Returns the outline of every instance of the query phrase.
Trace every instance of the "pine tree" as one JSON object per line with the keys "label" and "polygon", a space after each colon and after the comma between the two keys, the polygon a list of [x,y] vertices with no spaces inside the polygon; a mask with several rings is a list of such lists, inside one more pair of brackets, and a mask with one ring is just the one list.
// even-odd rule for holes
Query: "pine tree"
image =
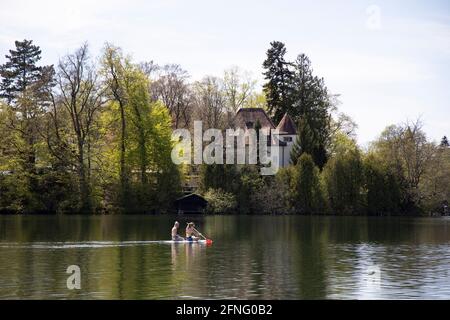
{"label": "pine tree", "polygon": [[41,195],[45,187],[45,182],[49,175],[42,172],[38,176],[37,161],[39,152],[44,152],[41,146],[44,141],[42,137],[45,113],[49,104],[49,92],[54,74],[52,66],[42,67],[36,65],[40,59],[41,49],[37,46],[33,45],[31,40],[15,41],[15,49],[9,51],[10,54],[5,56],[7,61],[0,67],[0,97],[5,103],[4,113],[5,117],[4,123],[9,133],[9,138],[2,142],[9,150],[12,162],[18,164],[13,166],[14,178],[21,182],[21,191],[16,193],[24,211],[39,211],[45,207],[45,196]]}
{"label": "pine tree", "polygon": [[[285,61],[284,56],[287,50],[282,42],[272,42],[271,47],[267,52],[267,58],[264,62],[263,66],[267,71],[264,73],[265,79],[269,81],[264,85],[264,89],[267,100],[269,113],[273,115],[274,122],[278,123],[286,112],[297,124],[304,135],[299,138],[299,143],[308,143],[308,145],[299,147],[298,143],[294,150],[294,163],[303,151],[312,155],[315,163],[321,170],[327,161],[328,157],[326,149],[330,134],[330,114],[331,103],[329,97],[328,91],[323,79],[313,75],[310,59],[304,54],[300,54],[293,63]],[[301,128],[307,124],[308,128]]]}
{"label": "pine tree", "polygon": [[291,161],[293,165],[296,165],[298,160],[303,153],[307,153],[311,155],[314,148],[314,138],[310,127],[306,119],[300,119],[298,128],[297,133],[297,138],[291,151]]}
{"label": "pine tree", "polygon": [[297,138],[295,142],[291,151],[291,161],[293,165],[296,165],[298,160],[302,154],[306,153],[312,156],[315,163],[321,170],[325,164],[327,160],[327,156],[325,148],[323,144],[320,144],[320,140],[316,138],[315,133],[312,129],[307,118],[299,119],[299,124],[297,132]]}
{"label": "pine tree", "polygon": [[10,50],[10,55],[5,55],[7,62],[0,66],[0,75],[2,79],[0,83],[0,97],[6,98],[9,103],[15,102],[29,89],[33,86],[39,85],[42,80],[45,80],[46,73],[50,72],[51,66],[41,67],[36,65],[41,58],[41,51],[39,46],[33,45],[32,40],[15,41],[16,50]]}
{"label": "pine tree", "polygon": [[16,150],[27,172],[34,172],[36,159],[36,145],[40,136],[39,132],[41,125],[43,115],[49,102],[48,90],[53,84],[52,80],[54,75],[53,66],[48,66],[42,67],[37,65],[41,57],[41,51],[39,47],[34,45],[31,40],[15,41],[15,50],[9,50],[10,54],[5,56],[7,60],[6,63],[0,66],[0,97],[5,99],[11,111],[10,125],[13,130],[20,133],[21,142],[16,142],[16,145],[23,144],[26,146],[20,150]]}
{"label": "pine tree", "polygon": [[294,64],[294,83],[295,87],[292,110],[289,113],[295,122],[299,124],[302,143],[307,145],[302,147],[304,151],[312,155],[315,163],[321,170],[327,161],[328,157],[326,149],[330,132],[330,117],[329,112],[331,105],[326,87],[323,79],[313,75],[310,59],[304,54],[300,54],[297,58]]}
{"label": "pine tree", "polygon": [[267,70],[263,73],[267,82],[264,84],[263,89],[265,93],[268,107],[268,112],[273,115],[273,120],[277,123],[281,120],[285,113],[289,111],[293,107],[292,98],[293,94],[292,90],[293,82],[293,73],[289,68],[289,63],[285,61],[284,55],[286,54],[286,49],[284,43],[277,41],[275,41],[270,44],[271,46],[267,52],[267,57],[262,66]]}

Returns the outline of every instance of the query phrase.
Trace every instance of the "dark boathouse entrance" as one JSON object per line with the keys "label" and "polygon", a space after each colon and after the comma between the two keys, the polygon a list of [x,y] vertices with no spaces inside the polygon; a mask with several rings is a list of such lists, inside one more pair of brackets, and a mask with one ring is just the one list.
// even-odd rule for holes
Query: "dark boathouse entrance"
{"label": "dark boathouse entrance", "polygon": [[208,203],[206,199],[201,196],[197,194],[190,194],[184,196],[180,198],[175,201],[175,205],[176,209],[179,214],[188,213],[188,214],[197,213],[204,213],[205,210]]}

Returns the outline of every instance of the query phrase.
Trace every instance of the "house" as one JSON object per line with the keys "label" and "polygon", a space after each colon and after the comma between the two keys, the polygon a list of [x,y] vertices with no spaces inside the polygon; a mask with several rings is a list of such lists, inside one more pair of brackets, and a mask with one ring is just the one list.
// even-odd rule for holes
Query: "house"
{"label": "house", "polygon": [[297,131],[296,126],[294,122],[290,116],[286,113],[278,125],[276,129],[278,133],[280,141],[284,142],[284,144],[280,149],[280,158],[279,167],[285,167],[289,165],[291,161],[291,152],[295,142],[297,138]]}
{"label": "house", "polygon": [[237,113],[234,120],[234,129],[242,129],[245,131],[251,129],[257,129],[257,126],[268,135],[268,154],[274,155],[273,159],[277,159],[279,168],[285,167],[289,165],[291,161],[291,152],[297,137],[296,125],[287,112],[276,127],[263,108],[240,108]]}
{"label": "house", "polygon": [[[291,161],[291,152],[297,137],[296,125],[289,115],[285,115],[276,127],[263,108],[240,108],[233,119],[233,129],[243,129],[244,132],[250,129],[254,129],[259,128],[269,135],[267,153],[271,155],[275,155],[274,159],[276,159],[278,168],[287,167]],[[183,193],[188,195],[194,193],[199,189],[200,182],[199,165],[193,164],[185,166],[185,179],[182,188]],[[246,149],[248,146],[248,141],[246,141]],[[245,152],[248,154],[248,148]],[[248,161],[247,156],[245,161]]]}

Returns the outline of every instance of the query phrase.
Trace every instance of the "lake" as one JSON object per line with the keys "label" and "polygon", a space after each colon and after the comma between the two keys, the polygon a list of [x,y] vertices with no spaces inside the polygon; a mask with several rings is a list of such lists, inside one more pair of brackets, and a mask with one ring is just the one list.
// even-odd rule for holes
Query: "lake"
{"label": "lake", "polygon": [[[0,216],[0,299],[9,299],[265,299],[417,299],[450,299],[450,218],[390,218],[344,217],[266,216],[123,216],[118,215],[98,216]],[[200,244],[170,244],[157,241],[169,239],[170,230],[176,218],[184,228],[187,221],[194,221],[199,230],[215,241],[211,246]],[[81,290],[68,290],[66,283],[69,276],[66,271],[70,265],[79,265],[81,274]]]}

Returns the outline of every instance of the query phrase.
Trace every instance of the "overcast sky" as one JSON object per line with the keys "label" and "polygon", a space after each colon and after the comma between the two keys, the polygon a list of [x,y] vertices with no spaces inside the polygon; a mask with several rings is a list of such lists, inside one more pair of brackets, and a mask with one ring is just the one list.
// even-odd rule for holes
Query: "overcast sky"
{"label": "overcast sky", "polygon": [[316,75],[323,76],[330,91],[341,95],[341,110],[351,116],[358,124],[359,143],[364,144],[376,138],[386,126],[422,117],[428,137],[439,141],[443,135],[450,135],[450,0],[420,1],[256,1],[170,0],[148,1],[90,0],[52,1],[0,0],[0,63],[4,63],[4,56],[17,39],[31,39],[42,48],[43,63],[55,65],[59,58],[73,50],[85,41],[89,43],[92,55],[97,56],[105,41],[114,43],[133,55],[136,61],[154,61],[159,64],[178,63],[196,80],[205,75],[221,75],[224,69],[236,65],[250,72],[262,84],[262,66],[270,41],[278,40],[286,43],[289,59],[294,59],[297,54],[305,53],[311,58]]}

